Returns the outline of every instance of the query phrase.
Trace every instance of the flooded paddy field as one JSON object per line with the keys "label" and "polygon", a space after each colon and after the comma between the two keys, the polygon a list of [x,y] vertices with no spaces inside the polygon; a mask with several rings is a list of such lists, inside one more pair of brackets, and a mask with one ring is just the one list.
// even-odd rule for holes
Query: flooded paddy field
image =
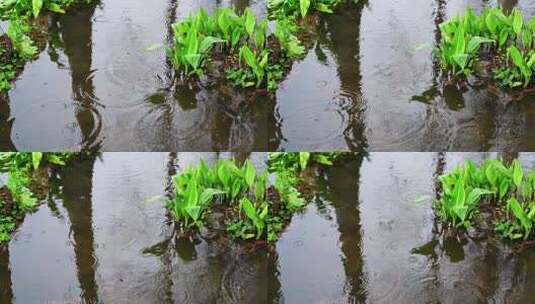
{"label": "flooded paddy field", "polygon": [[7,95],[0,99],[0,144],[3,150],[191,151],[327,151],[331,150],[374,151],[529,151],[535,150],[535,103],[529,93],[512,101],[511,95],[486,84],[461,88],[443,84],[431,48],[439,43],[439,23],[469,7],[479,11],[490,6],[519,7],[527,18],[535,15],[535,5],[527,1],[423,1],[393,0],[365,1],[321,19],[312,44],[303,59],[294,63],[288,76],[274,94],[252,94],[243,90],[209,86],[173,85],[173,67],[166,61],[164,50],[146,51],[147,46],[172,40],[170,25],[203,7],[210,11],[218,7],[235,6],[240,10],[250,6],[259,17],[267,16],[266,1],[207,1],[156,0],[152,1],[102,0],[92,6],[77,8],[66,14],[50,16],[48,20],[46,46],[37,59],[29,63]]}
{"label": "flooded paddy field", "polygon": [[[238,242],[219,243],[205,230],[197,239],[175,237],[163,202],[151,198],[169,193],[170,176],[203,158],[210,162],[231,156],[224,153],[103,153],[100,157],[83,160],[61,169],[51,182],[53,186],[44,204],[34,213],[28,214],[8,245],[0,251],[0,303],[394,303],[531,303],[535,297],[535,247],[518,251],[509,243],[500,240],[450,237],[440,233],[430,203],[416,203],[414,199],[422,194],[433,194],[437,187],[437,177],[468,158],[480,164],[484,159],[496,157],[497,153],[373,153],[355,156],[317,174],[315,193],[304,211],[294,216],[289,226],[274,245],[252,248]],[[501,154],[505,158],[518,157],[527,168],[535,166],[535,155],[527,153],[513,154]],[[266,157],[265,153],[255,153],[249,156],[257,167],[263,168]]]}

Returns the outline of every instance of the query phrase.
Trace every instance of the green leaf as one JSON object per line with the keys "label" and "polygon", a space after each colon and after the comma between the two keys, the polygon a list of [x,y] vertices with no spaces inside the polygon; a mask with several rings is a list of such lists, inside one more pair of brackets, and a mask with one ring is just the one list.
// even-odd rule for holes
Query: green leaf
{"label": "green leaf", "polygon": [[49,3],[47,6],[48,10],[50,10],[52,12],[64,14],[65,12],[65,10],[61,8],[58,4],[54,3]]}
{"label": "green leaf", "polygon": [[531,231],[532,225],[531,221],[530,220],[524,211],[522,205],[515,198],[511,198],[508,202],[508,208],[512,211],[514,216],[519,220],[524,230],[525,234],[524,233],[524,238],[528,238],[527,237]]}
{"label": "green leaf", "polygon": [[333,13],[332,9],[328,6],[325,4],[321,3],[317,3],[315,7],[315,8],[317,11],[330,14]]}
{"label": "green leaf", "polygon": [[207,36],[202,40],[200,44],[199,51],[202,55],[203,54],[210,51],[214,44],[219,43],[225,42],[225,40],[215,37],[211,36]]}
{"label": "green leaf", "polygon": [[37,18],[41,10],[43,4],[43,0],[32,0],[32,10],[34,18]]}
{"label": "green leaf", "polygon": [[454,51],[453,55],[461,55],[466,53],[466,48],[465,33],[463,28],[459,27],[455,33]]}
{"label": "green leaf", "polygon": [[299,162],[301,170],[305,170],[308,164],[308,162],[310,158],[310,152],[299,152]]}
{"label": "green leaf", "polygon": [[200,65],[201,59],[201,55],[199,54],[187,54],[185,57],[186,61],[195,69],[199,69],[198,68]]}
{"label": "green leaf", "polygon": [[199,220],[201,212],[201,210],[200,206],[187,206],[185,209],[185,210],[190,217],[196,222]]}
{"label": "green leaf", "polygon": [[510,46],[508,49],[508,53],[511,58],[515,64],[515,65],[519,67],[523,67],[524,66],[524,62],[523,57],[519,49],[514,46]]}
{"label": "green leaf", "polygon": [[509,191],[509,187],[510,185],[508,180],[507,179],[503,179],[500,185],[499,190],[499,199],[502,200]]}
{"label": "green leaf", "polygon": [[252,187],[256,176],[256,170],[249,160],[247,160],[244,167],[245,173],[244,175],[246,183],[249,187]]}
{"label": "green leaf", "polygon": [[333,165],[332,161],[328,159],[325,155],[320,154],[316,154],[314,160],[318,163],[324,165],[329,166]]}
{"label": "green leaf", "polygon": [[240,201],[240,205],[241,207],[244,211],[248,218],[254,222],[258,221],[258,218],[256,213],[256,209],[250,200],[244,197]]}
{"label": "green leaf", "polygon": [[199,204],[201,205],[205,205],[212,200],[214,196],[219,195],[225,194],[226,192],[221,190],[210,188],[206,188],[201,194],[199,200]]}
{"label": "green leaf", "polygon": [[504,27],[500,32],[499,39],[499,47],[502,47],[507,41],[509,37],[509,32],[508,28]]}
{"label": "green leaf", "polygon": [[477,36],[473,36],[468,43],[467,47],[467,51],[468,53],[472,53],[476,52],[483,43],[490,43],[494,42],[494,40],[483,37]]}
{"label": "green leaf", "polygon": [[235,199],[241,191],[242,187],[242,183],[241,183],[240,179],[235,179],[232,185],[232,191],[231,195],[232,199]]}
{"label": "green leaf", "polygon": [[464,206],[466,201],[466,194],[464,186],[464,183],[460,180],[458,181],[457,181],[454,187],[453,196],[454,202],[454,206]]}
{"label": "green leaf", "polygon": [[43,157],[43,153],[41,152],[32,152],[32,163],[34,170],[36,170],[38,169],[40,164]]}
{"label": "green leaf", "polygon": [[312,0],[300,0],[300,10],[302,18],[304,18],[307,14],[310,7],[311,1]]}
{"label": "green leaf", "polygon": [[463,70],[466,68],[468,62],[469,56],[468,54],[456,54],[452,56],[453,61]]}
{"label": "green leaf", "polygon": [[516,159],[513,163],[513,180],[517,188],[520,188],[523,178],[524,175],[522,167],[519,161],[517,160]]}
{"label": "green leaf", "polygon": [[233,49],[238,43],[241,37],[242,31],[242,29],[238,27],[233,30],[233,31],[231,39],[231,45]]}
{"label": "green leaf", "polygon": [[523,19],[522,15],[518,9],[516,7],[513,11],[513,24],[512,22],[513,29],[517,37],[520,36],[523,24]]}
{"label": "green leaf", "polygon": [[188,184],[185,192],[184,195],[186,199],[186,204],[189,206],[194,206],[198,205],[199,199],[199,194],[198,189],[197,182],[194,178]]}
{"label": "green leaf", "polygon": [[253,37],[255,27],[256,23],[256,19],[254,13],[250,10],[252,9],[247,8],[244,13],[245,19],[245,28],[249,36],[249,37]]}
{"label": "green leaf", "polygon": [[487,190],[478,188],[474,188],[469,194],[467,198],[466,203],[468,206],[472,207],[480,202],[482,196],[490,194],[493,194],[494,192]]}

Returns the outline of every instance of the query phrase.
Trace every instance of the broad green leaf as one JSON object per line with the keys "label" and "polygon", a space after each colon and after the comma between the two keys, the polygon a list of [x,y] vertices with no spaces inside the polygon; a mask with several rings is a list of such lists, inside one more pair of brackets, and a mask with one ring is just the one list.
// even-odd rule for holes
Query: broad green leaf
{"label": "broad green leaf", "polygon": [[199,220],[201,212],[201,210],[200,206],[187,206],[185,209],[185,210],[190,217],[196,222]]}
{"label": "broad green leaf", "polygon": [[452,58],[457,65],[463,70],[466,68],[468,62],[469,56],[468,54],[456,54],[452,56]]}
{"label": "broad green leaf", "polygon": [[310,152],[299,152],[299,162],[301,170],[305,170],[308,164],[308,162],[310,158]]}
{"label": "broad green leaf", "polygon": [[503,179],[500,185],[499,190],[499,199],[502,200],[509,191],[509,187],[510,185],[508,180],[507,179]]}
{"label": "broad green leaf", "polygon": [[332,161],[328,159],[325,155],[320,154],[316,154],[314,160],[318,163],[324,165],[330,166],[333,165]]}
{"label": "broad green leaf", "polygon": [[201,62],[201,58],[202,58],[200,54],[187,54],[185,57],[186,61],[195,69],[199,69],[197,68],[199,67]]}
{"label": "broad green leaf", "polygon": [[478,188],[474,188],[469,194],[467,198],[466,204],[471,207],[478,204],[484,195],[493,194],[494,192],[487,190]]}
{"label": "broad green leaf", "polygon": [[251,221],[256,222],[258,219],[255,208],[250,200],[244,197],[240,201],[240,205],[241,207],[244,211],[247,216]]}
{"label": "broad green leaf", "polygon": [[513,29],[517,37],[520,36],[523,24],[523,19],[522,15],[518,9],[516,7],[513,11],[513,24],[512,22]]}
{"label": "broad green leaf", "polygon": [[300,10],[302,18],[304,18],[307,14],[311,4],[311,0],[299,0],[300,2]]}
{"label": "broad green leaf", "polygon": [[60,13],[64,14],[65,12],[65,10],[61,8],[58,4],[54,3],[49,3],[47,6],[48,10],[52,11],[50,12]]}
{"label": "broad green leaf", "polygon": [[466,201],[466,194],[464,186],[464,184],[461,179],[460,181],[459,179],[455,185],[453,193],[454,205],[455,206],[464,206]]}
{"label": "broad green leaf", "polygon": [[226,193],[227,192],[216,189],[210,188],[206,188],[201,194],[199,200],[199,204],[201,205],[205,205],[209,202],[217,195],[221,195]]}
{"label": "broad green leaf", "polygon": [[253,37],[255,27],[256,23],[256,19],[254,13],[250,10],[252,9],[247,8],[245,11],[244,15],[245,19],[245,27],[249,37]]}
{"label": "broad green leaf", "polygon": [[249,187],[252,187],[256,176],[256,170],[249,160],[246,160],[244,168],[245,172],[244,176],[246,183]]}
{"label": "broad green leaf", "polygon": [[477,36],[473,37],[472,37],[468,43],[467,47],[467,51],[468,53],[472,53],[476,52],[483,43],[490,43],[494,42],[494,40],[483,37]]}
{"label": "broad green leaf", "polygon": [[523,178],[524,175],[522,167],[519,161],[517,160],[516,159],[513,163],[513,180],[517,188],[520,188]]}
{"label": "broad green leaf", "polygon": [[509,32],[508,28],[504,27],[500,32],[499,39],[499,47],[502,47],[507,41],[509,37]]}
{"label": "broad green leaf", "polygon": [[43,0],[32,0],[32,10],[34,18],[37,18],[40,12],[43,5]]}
{"label": "broad green leaf", "polygon": [[453,56],[458,55],[465,54],[466,48],[465,33],[463,28],[459,27],[456,32],[455,35],[454,47],[454,51]]}
{"label": "broad green leaf", "polygon": [[32,152],[32,163],[34,170],[37,170],[39,168],[41,161],[43,157],[43,153],[41,152]]}
{"label": "broad green leaf", "polygon": [[517,67],[522,67],[524,66],[524,62],[523,57],[520,51],[514,46],[510,46],[508,49],[508,53],[511,58]]}
{"label": "broad green leaf", "polygon": [[210,51],[214,44],[219,43],[225,42],[225,40],[216,37],[210,36],[206,36],[202,41],[199,48],[199,52],[202,54],[206,53]]}
{"label": "broad green leaf", "polygon": [[48,154],[47,157],[47,161],[50,163],[63,166],[65,163],[60,157],[54,154]]}
{"label": "broad green leaf", "polygon": [[194,178],[193,180],[192,179],[188,184],[186,190],[184,194],[186,201],[187,206],[194,206],[198,205],[199,199],[199,194],[197,182]]}
{"label": "broad green leaf", "polygon": [[317,11],[329,14],[333,13],[332,9],[328,6],[322,3],[317,3],[315,6],[315,8]]}
{"label": "broad green leaf", "polygon": [[241,179],[235,179],[232,185],[232,191],[231,195],[232,199],[238,198],[237,197],[239,193],[240,193],[242,188],[242,184],[240,180]]}

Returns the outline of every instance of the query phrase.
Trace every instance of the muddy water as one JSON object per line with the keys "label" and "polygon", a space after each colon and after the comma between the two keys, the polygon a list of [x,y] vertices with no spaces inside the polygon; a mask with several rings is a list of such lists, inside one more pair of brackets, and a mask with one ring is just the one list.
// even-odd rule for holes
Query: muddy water
{"label": "muddy water", "polygon": [[[430,204],[416,204],[413,199],[423,193],[434,193],[436,176],[465,158],[470,158],[478,162],[494,154],[372,153],[368,158],[361,158],[337,168],[328,170],[322,178],[323,190],[302,215],[295,217],[287,231],[277,244],[275,253],[270,254],[268,269],[277,275],[271,281],[269,294],[271,302],[278,303],[532,303],[535,296],[535,250],[531,249],[516,255],[510,255],[511,248],[502,243],[482,240],[459,240],[446,238],[436,233],[436,226]],[[520,155],[525,165],[535,166],[535,155]]]}
{"label": "muddy water", "polygon": [[[0,254],[1,303],[249,303],[254,299],[266,299],[266,252],[260,249],[246,254],[245,248],[224,246],[208,237],[192,240],[185,238],[175,238],[162,202],[147,200],[152,197],[165,194],[170,175],[190,163],[196,163],[202,155],[164,154],[106,153],[101,158],[85,161],[62,171],[56,183],[62,187],[50,196],[50,203],[41,207],[37,212],[26,217],[24,222],[5,251]],[[209,160],[229,156],[213,154],[202,156]],[[261,156],[252,156],[255,163],[262,165]]]}
{"label": "muddy water", "polygon": [[[437,176],[465,158],[470,158],[478,162],[496,154],[372,153],[366,158],[359,156],[318,176],[318,192],[303,213],[297,215],[272,250],[219,243],[208,232],[196,239],[175,237],[162,202],[146,199],[167,193],[169,176],[202,157],[211,161],[229,154],[138,154],[104,153],[101,158],[88,160],[63,170],[54,182],[56,186],[45,205],[27,217],[9,245],[0,255],[0,303],[220,303],[523,303],[531,303],[535,295],[535,249],[529,249],[513,255],[510,246],[500,241],[450,238],[438,233],[431,207],[428,203],[414,203],[414,199],[423,193],[434,194]],[[520,154],[525,166],[535,166],[535,154]],[[253,161],[261,168],[265,155],[254,154]]]}
{"label": "muddy water", "polygon": [[[535,15],[535,6],[527,1],[432,1],[385,0],[364,2],[328,17],[320,24],[316,41],[303,60],[294,64],[292,71],[273,97],[246,94],[240,91],[209,87],[170,86],[173,68],[166,62],[163,50],[149,52],[144,49],[151,44],[171,40],[169,25],[203,6],[210,11],[217,7],[234,5],[241,9],[250,6],[260,16],[266,16],[265,1],[193,1],[159,0],[151,1],[101,0],[99,4],[50,17],[48,44],[37,60],[31,62],[1,105],[0,142],[2,149],[37,150],[170,151],[212,151],[319,150],[421,151],[454,150],[464,151],[533,150],[534,146],[535,107],[531,97],[505,106],[506,96],[483,87],[471,87],[462,90],[441,85],[430,47],[437,44],[437,23],[471,5],[480,11],[484,6],[501,5],[509,9],[517,5],[529,16]],[[430,48],[416,50],[422,43]]]}

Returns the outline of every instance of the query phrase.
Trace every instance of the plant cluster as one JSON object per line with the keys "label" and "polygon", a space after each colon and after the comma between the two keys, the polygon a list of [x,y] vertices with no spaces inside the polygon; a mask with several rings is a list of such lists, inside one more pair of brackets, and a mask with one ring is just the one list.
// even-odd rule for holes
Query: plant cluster
{"label": "plant cluster", "polygon": [[265,197],[267,186],[267,174],[258,174],[256,169],[248,160],[241,168],[232,160],[220,160],[214,166],[210,167],[202,160],[196,167],[190,167],[172,178],[176,193],[174,198],[168,202],[168,207],[175,219],[185,228],[201,227],[207,213],[218,203],[236,209],[239,213],[243,212],[247,217],[239,218],[245,221],[249,220],[250,225],[246,236],[260,238],[265,230],[264,220],[267,215],[267,207],[265,201]]}
{"label": "plant cluster", "polygon": [[[183,229],[197,229],[205,224],[208,214],[215,209],[220,209],[225,215],[226,230],[235,237],[245,240],[252,239],[265,239],[272,241],[277,239],[277,235],[282,228],[282,224],[272,210],[272,202],[270,202],[268,193],[269,189],[268,171],[258,172],[254,165],[250,161],[246,161],[241,167],[233,160],[220,160],[210,167],[202,160],[196,167],[190,167],[172,178],[175,189],[175,196],[169,200],[167,206],[174,218]],[[295,195],[291,195],[289,191],[295,191],[291,185],[286,185],[279,193],[291,198],[288,204],[295,204]]]}
{"label": "plant cluster", "polygon": [[[218,211],[224,215],[224,225],[226,229],[232,236],[244,240],[254,239],[269,242],[273,242],[277,240],[280,233],[293,214],[303,208],[305,204],[305,200],[297,188],[299,180],[297,171],[305,170],[310,160],[318,160],[325,164],[331,164],[326,155],[303,153],[271,153],[269,157],[270,171],[259,172],[248,159],[240,166],[233,160],[220,160],[210,167],[202,160],[198,165],[190,167],[173,177],[175,192],[174,196],[167,202],[167,207],[182,230],[198,229],[210,222],[209,217],[212,212]],[[299,167],[295,166],[294,160],[298,161]]]}
{"label": "plant cluster", "polygon": [[495,79],[500,82],[503,86],[510,87],[528,86],[532,80],[533,73],[535,69],[535,51],[534,46],[535,24],[535,17],[526,22],[520,10],[516,8],[507,16],[502,8],[486,8],[478,17],[472,9],[468,9],[464,15],[458,15],[440,24],[441,38],[440,46],[435,50],[443,68],[455,76],[460,75],[468,76],[473,73],[476,65],[482,58],[490,60],[490,65]]}
{"label": "plant cluster", "polygon": [[5,179],[0,190],[0,243],[10,240],[10,234],[16,227],[17,222],[23,218],[24,214],[34,210],[37,205],[37,200],[30,189],[33,173],[45,164],[44,163],[52,165],[64,165],[67,160],[72,157],[72,153],[50,153],[34,152],[30,153],[20,152],[9,152],[5,153],[0,153],[0,169]]}
{"label": "plant cluster", "polygon": [[[331,13],[333,9],[348,0],[269,0],[268,5],[271,19],[275,22],[274,31],[268,27],[268,19],[258,21],[253,12],[248,8],[241,15],[228,8],[219,8],[210,16],[201,8],[198,13],[172,25],[174,36],[172,44],[166,47],[166,52],[175,69],[183,76],[188,77],[195,76],[200,77],[216,68],[223,69],[227,79],[232,81],[236,85],[243,88],[253,87],[266,89],[272,91],[277,89],[292,61],[302,57],[305,52],[305,48],[302,41],[298,37],[299,31],[298,18],[303,17],[313,12]],[[223,62],[218,65],[213,63],[218,60]]]}
{"label": "plant cluster", "polygon": [[527,238],[533,234],[533,227],[535,223],[535,170],[526,173],[517,159],[509,166],[505,165],[501,159],[486,160],[481,166],[477,167],[470,160],[463,166],[457,166],[450,172],[440,177],[442,192],[439,199],[434,200],[434,207],[441,220],[454,226],[468,228],[475,222],[475,216],[481,212],[482,208],[486,210],[493,210],[491,213],[493,218],[496,231],[506,238],[512,239]]}
{"label": "plant cluster", "polygon": [[[230,8],[218,8],[213,15],[208,15],[202,7],[196,15],[191,15],[181,22],[173,24],[174,38],[172,45],[166,48],[167,55],[176,69],[186,76],[194,74],[198,76],[204,75],[214,57],[224,57],[223,65],[228,79],[232,80],[237,85],[243,87],[265,87],[269,89],[275,89],[283,76],[283,64],[286,57],[290,58],[297,55],[299,45],[294,35],[289,31],[285,33],[284,39],[277,44],[269,45],[273,39],[268,32],[268,19],[258,21],[251,10],[247,9],[240,15]],[[287,57],[282,51],[287,50]]]}

